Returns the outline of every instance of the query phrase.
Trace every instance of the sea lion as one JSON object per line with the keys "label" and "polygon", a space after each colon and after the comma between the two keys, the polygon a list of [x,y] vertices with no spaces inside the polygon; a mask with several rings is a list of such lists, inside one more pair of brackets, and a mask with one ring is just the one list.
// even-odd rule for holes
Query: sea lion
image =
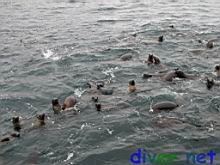
{"label": "sea lion", "polygon": [[97,90],[103,95],[112,95],[114,91],[112,90],[114,89],[106,89],[102,87],[104,86],[100,85],[97,85]]}
{"label": "sea lion", "polygon": [[149,54],[147,62],[149,64],[160,64],[160,59],[156,56],[152,55],[154,54]]}
{"label": "sea lion", "polygon": [[129,81],[128,87],[128,91],[131,92],[135,92],[136,91],[136,87],[135,82],[136,81],[133,80]]}
{"label": "sea lion", "polygon": [[74,96],[69,96],[65,98],[62,108],[64,110],[71,107],[74,107],[76,103],[76,100]]}
{"label": "sea lion", "polygon": [[152,77],[154,75],[147,74],[143,74],[142,77],[143,79],[147,79]]}
{"label": "sea lion", "polygon": [[45,125],[45,114],[43,113],[44,114],[37,115],[37,121],[39,126]]}
{"label": "sea lion", "polygon": [[128,54],[124,54],[126,55],[123,55],[119,58],[123,61],[128,61],[132,59],[132,55]]}
{"label": "sea lion", "polygon": [[52,99],[52,108],[54,112],[54,114],[57,114],[61,112],[62,108],[57,98],[53,98],[55,99]]}
{"label": "sea lion", "polygon": [[163,35],[158,37],[158,42],[163,42],[164,40],[164,36]]}
{"label": "sea lion", "polygon": [[216,65],[218,66],[215,66],[215,68],[214,72],[216,72],[216,76],[219,77],[220,77],[220,65]]}
{"label": "sea lion", "polygon": [[171,110],[176,108],[177,107],[179,106],[174,102],[168,101],[164,101],[162,102],[156,103],[156,104],[152,106],[152,109],[156,111],[159,110]]}
{"label": "sea lion", "polygon": [[97,111],[101,111],[101,107],[102,107],[100,103],[96,104],[95,103],[96,109]]}
{"label": "sea lion", "polygon": [[170,28],[174,29],[174,25],[169,25]]}
{"label": "sea lion", "polygon": [[20,136],[20,134],[18,133],[11,133],[11,134],[5,137],[0,140],[1,143],[8,142],[13,138],[19,138]]}
{"label": "sea lion", "polygon": [[174,80],[172,79],[177,77],[176,72],[177,71],[171,71],[169,72],[162,77],[163,80],[168,81],[172,81]]}
{"label": "sea lion", "polygon": [[214,46],[214,41],[211,40],[207,42],[206,46],[208,49],[212,49]]}
{"label": "sea lion", "polygon": [[21,129],[21,125],[20,120],[18,116],[14,117],[12,117],[12,122],[14,129],[14,130],[19,132]]}
{"label": "sea lion", "polygon": [[215,85],[216,86],[220,86],[220,81],[216,81],[213,79],[211,79],[207,78],[206,83],[207,89],[209,89],[209,90]]}

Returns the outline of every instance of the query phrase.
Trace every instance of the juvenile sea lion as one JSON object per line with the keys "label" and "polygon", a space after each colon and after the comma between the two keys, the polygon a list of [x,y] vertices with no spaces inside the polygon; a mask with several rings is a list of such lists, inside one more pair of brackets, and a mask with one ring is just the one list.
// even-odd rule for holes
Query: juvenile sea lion
{"label": "juvenile sea lion", "polygon": [[126,55],[123,55],[119,58],[123,61],[128,61],[132,59],[132,55],[128,54],[124,54]]}
{"label": "juvenile sea lion", "polygon": [[56,114],[60,113],[62,109],[60,104],[57,98],[53,98],[55,99],[52,99],[52,108],[55,114]]}
{"label": "juvenile sea lion", "polygon": [[216,65],[218,66],[215,66],[215,68],[214,72],[216,72],[217,77],[220,77],[220,65]]}
{"label": "juvenile sea lion", "polygon": [[75,103],[76,105],[76,100],[74,96],[69,96],[65,98],[62,108],[64,110],[71,107],[74,107]]}
{"label": "juvenile sea lion", "polygon": [[163,42],[164,40],[164,36],[163,35],[158,37],[158,42]]}
{"label": "juvenile sea lion", "polygon": [[135,92],[136,91],[136,87],[135,82],[136,81],[133,80],[129,81],[128,87],[128,91],[131,92]]}
{"label": "juvenile sea lion", "polygon": [[14,130],[19,132],[21,128],[21,125],[20,120],[18,116],[14,117],[12,117],[12,121],[14,129]]}
{"label": "juvenile sea lion", "polygon": [[162,102],[156,103],[156,104],[152,106],[152,109],[156,111],[159,110],[171,110],[176,108],[177,107],[179,106],[174,102],[168,101],[164,101]]}

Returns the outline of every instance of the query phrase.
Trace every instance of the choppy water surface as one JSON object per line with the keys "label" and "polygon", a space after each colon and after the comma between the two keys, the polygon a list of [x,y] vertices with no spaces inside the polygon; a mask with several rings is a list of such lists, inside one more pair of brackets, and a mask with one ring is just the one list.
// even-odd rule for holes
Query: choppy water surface
{"label": "choppy water surface", "polygon": [[[29,119],[43,112],[47,114],[46,125],[42,128],[21,132],[21,138],[17,139],[6,144],[0,144],[0,165],[48,164],[59,165],[73,164],[82,165],[99,165],[110,164],[115,165],[130,164],[129,159],[131,153],[136,151],[136,147],[130,147],[135,144],[156,153],[169,152],[183,154],[190,151],[203,152],[212,149],[219,153],[220,128],[219,116],[220,106],[219,87],[214,87],[210,92],[206,89],[204,79],[200,78],[193,80],[177,80],[172,83],[164,82],[158,79],[144,80],[140,77],[144,73],[154,73],[162,68],[149,66],[142,62],[146,59],[149,53],[153,53],[160,57],[164,65],[171,69],[178,67],[186,72],[203,76],[210,75],[211,77],[215,65],[219,63],[219,43],[217,42],[214,49],[208,50],[196,40],[220,39],[220,2],[216,0],[198,0],[192,1],[170,0],[147,1],[97,0],[68,0],[8,1],[1,0],[0,5],[0,132],[1,137],[12,131],[11,116],[20,115],[25,119]],[[112,83],[106,87],[114,87],[115,91],[112,96],[99,96],[105,111],[98,114],[91,102],[90,97],[85,91],[87,82],[91,80],[102,80],[111,79]],[[75,115],[71,110],[55,116],[51,109],[51,99],[56,96],[62,101],[65,97],[74,93],[78,98],[81,108],[81,115]],[[171,112],[153,113],[149,112],[151,104],[163,100],[176,100],[182,101],[182,106]],[[130,79],[135,79],[139,90],[150,89],[145,92],[141,92],[134,94],[127,94],[127,84]],[[120,56],[124,54],[132,54],[133,60],[126,62],[120,61]],[[154,42],[160,34],[165,36],[165,42],[159,44]],[[172,164],[186,164],[184,155]],[[192,51],[197,49],[205,49],[199,53]],[[218,157],[214,164],[220,164]],[[169,25],[175,25],[173,30]]]}

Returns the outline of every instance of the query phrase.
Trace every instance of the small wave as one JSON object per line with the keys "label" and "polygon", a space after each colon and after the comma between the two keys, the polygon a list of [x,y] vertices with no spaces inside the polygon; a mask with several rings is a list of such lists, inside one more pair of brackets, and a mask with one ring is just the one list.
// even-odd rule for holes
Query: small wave
{"label": "small wave", "polygon": [[44,58],[47,59],[51,59],[55,61],[59,60],[61,57],[57,56],[58,55],[51,50],[49,49],[45,50],[43,50],[42,53]]}

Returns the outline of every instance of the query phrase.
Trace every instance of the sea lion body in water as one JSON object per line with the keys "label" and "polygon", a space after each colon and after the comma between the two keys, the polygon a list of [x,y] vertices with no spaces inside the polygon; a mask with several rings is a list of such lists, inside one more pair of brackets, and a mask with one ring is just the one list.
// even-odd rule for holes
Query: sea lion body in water
{"label": "sea lion body in water", "polygon": [[76,103],[76,100],[74,96],[69,96],[65,98],[62,108],[64,110],[68,108],[74,107]]}
{"label": "sea lion body in water", "polygon": [[153,77],[161,77],[162,80],[169,81],[173,81],[174,78],[189,79],[195,79],[196,77],[196,76],[188,74],[185,74],[184,72],[177,69],[176,70],[168,72],[169,73],[163,74],[159,74],[155,75],[149,74],[144,74],[143,73],[142,78],[145,79]]}
{"label": "sea lion body in water", "polygon": [[119,58],[123,61],[128,61],[132,59],[132,55],[128,54],[124,54],[126,55],[123,55]]}
{"label": "sea lion body in water", "polygon": [[152,106],[152,109],[156,111],[159,110],[171,110],[176,108],[177,107],[179,106],[174,102],[168,101],[164,101],[162,102],[156,103],[156,104]]}
{"label": "sea lion body in water", "polygon": [[15,138],[19,138],[20,136],[20,134],[18,133],[11,133],[10,135],[3,137],[0,141],[0,143],[8,142],[12,140],[11,139]]}

